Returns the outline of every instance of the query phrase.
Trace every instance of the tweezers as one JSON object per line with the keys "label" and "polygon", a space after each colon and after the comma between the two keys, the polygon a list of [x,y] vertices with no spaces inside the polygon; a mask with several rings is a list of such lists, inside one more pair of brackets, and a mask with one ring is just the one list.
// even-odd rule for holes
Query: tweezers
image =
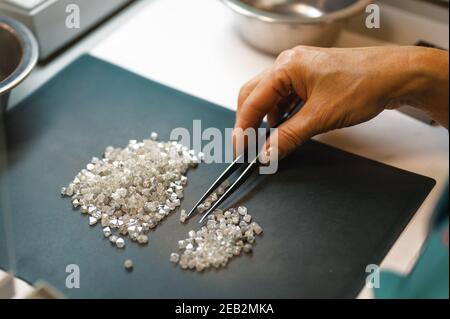
{"label": "tweezers", "polygon": [[[195,212],[200,204],[204,203],[205,200],[235,172],[240,168],[246,167],[243,171],[215,202],[213,202],[203,215],[199,222],[201,223],[213,212],[231,195],[243,184],[254,170],[256,168],[261,164],[258,159],[261,153],[260,151],[257,156],[250,161],[245,161],[244,159],[245,153],[238,156],[222,173],[193,207],[187,215],[187,219]],[[298,98],[294,98],[289,102],[290,106],[287,107],[288,111],[282,117],[272,128],[276,128],[291,117],[300,110],[304,103]],[[267,131],[266,138],[270,137],[270,130]]]}

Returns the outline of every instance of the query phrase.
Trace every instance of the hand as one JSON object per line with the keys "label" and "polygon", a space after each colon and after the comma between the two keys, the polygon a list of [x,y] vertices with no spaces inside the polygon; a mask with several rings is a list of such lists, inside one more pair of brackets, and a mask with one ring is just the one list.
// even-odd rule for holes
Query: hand
{"label": "hand", "polygon": [[257,128],[267,114],[269,127],[277,122],[286,110],[279,106],[283,100],[296,95],[305,101],[305,105],[298,113],[281,125],[276,133],[278,144],[278,156],[284,157],[307,140],[315,135],[332,130],[355,125],[370,120],[385,109],[391,109],[407,104],[424,109],[437,121],[448,128],[448,53],[439,50],[419,47],[383,47],[343,49],[335,48],[319,48],[301,46],[281,53],[271,68],[252,79],[242,87],[239,96],[235,128]]}

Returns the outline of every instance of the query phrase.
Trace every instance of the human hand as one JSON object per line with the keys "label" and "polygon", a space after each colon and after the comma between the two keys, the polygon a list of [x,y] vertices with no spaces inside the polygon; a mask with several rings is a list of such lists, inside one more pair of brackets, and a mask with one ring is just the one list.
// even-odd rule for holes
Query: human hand
{"label": "human hand", "polygon": [[343,49],[337,48],[321,48],[300,46],[281,53],[271,68],[252,79],[243,86],[239,95],[235,128],[258,128],[266,114],[269,126],[273,126],[285,112],[280,102],[297,94],[305,103],[302,109],[278,128],[274,137],[277,141],[278,157],[284,157],[314,135],[337,129],[355,125],[372,119],[385,109],[391,109],[406,104],[423,108],[444,126],[448,126],[448,53],[439,50],[417,47],[380,47]]}

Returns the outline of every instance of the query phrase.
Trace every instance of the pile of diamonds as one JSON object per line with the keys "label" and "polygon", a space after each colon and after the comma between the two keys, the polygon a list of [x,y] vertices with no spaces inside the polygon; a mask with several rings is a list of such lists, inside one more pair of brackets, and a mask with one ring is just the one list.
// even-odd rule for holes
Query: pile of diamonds
{"label": "pile of diamonds", "polygon": [[62,187],[61,194],[70,197],[74,207],[79,207],[81,213],[89,215],[89,225],[93,226],[100,223],[103,229],[104,236],[109,238],[110,242],[120,248],[125,247],[125,236],[141,244],[148,244],[148,232],[180,205],[180,200],[183,196],[183,189],[187,182],[185,174],[189,168],[196,166],[199,161],[192,150],[176,142],[157,142],[157,133],[152,133],[151,138],[138,142],[132,139],[125,148],[106,147],[103,159],[95,158],[83,169],[67,187]]}
{"label": "pile of diamonds", "polygon": [[246,253],[251,253],[255,242],[255,236],[260,235],[263,231],[260,225],[253,221],[251,215],[247,213],[247,207],[240,206],[236,209],[232,208],[224,212],[218,208],[214,213],[208,216],[207,224],[197,231],[192,230],[187,233],[189,237],[178,242],[179,253],[171,253],[169,258],[171,262],[176,263],[183,269],[194,269],[200,272],[204,270],[212,267],[216,268],[225,267],[231,258],[240,255],[242,251]]}
{"label": "pile of diamonds", "polygon": [[[207,198],[203,203],[199,204],[196,210],[198,213],[202,213],[207,210],[218,200],[220,195],[224,194],[224,193],[230,185],[230,181],[226,180],[220,184],[218,188],[212,193]],[[180,222],[184,224],[187,220],[187,214],[185,210],[181,209],[180,218]]]}

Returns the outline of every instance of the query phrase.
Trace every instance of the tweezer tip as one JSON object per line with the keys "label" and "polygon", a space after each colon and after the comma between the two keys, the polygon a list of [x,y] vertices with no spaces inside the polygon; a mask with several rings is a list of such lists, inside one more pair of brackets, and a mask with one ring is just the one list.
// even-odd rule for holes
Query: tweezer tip
{"label": "tweezer tip", "polygon": [[187,217],[190,217],[195,210],[197,208],[195,207],[190,210],[190,211],[187,215]]}
{"label": "tweezer tip", "polygon": [[199,224],[203,224],[204,221],[209,214],[205,214],[204,217],[203,215],[199,222]]}
{"label": "tweezer tip", "polygon": [[197,206],[194,206],[186,216],[186,219],[189,219],[193,213],[197,210]]}

